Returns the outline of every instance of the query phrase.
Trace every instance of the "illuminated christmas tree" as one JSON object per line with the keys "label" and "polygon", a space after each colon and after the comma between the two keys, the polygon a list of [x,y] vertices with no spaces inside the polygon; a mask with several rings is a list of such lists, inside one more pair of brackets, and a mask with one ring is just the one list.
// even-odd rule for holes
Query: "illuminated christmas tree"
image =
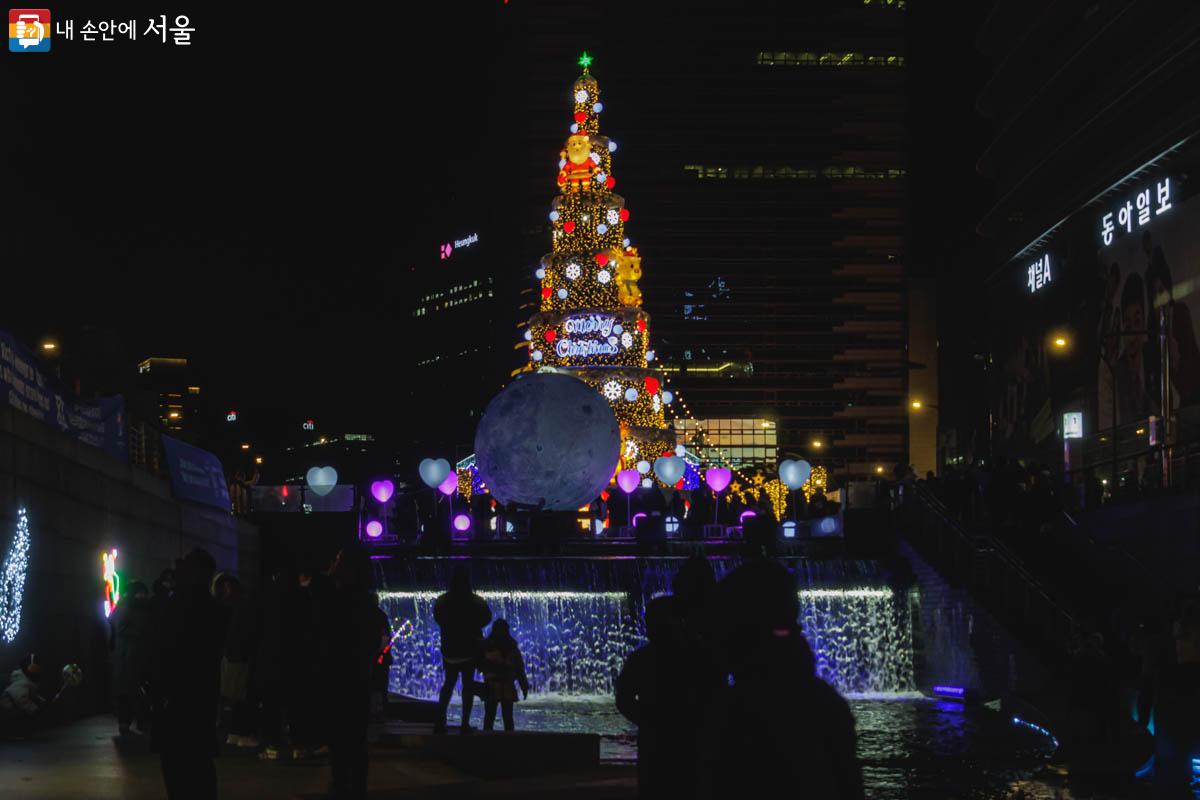
{"label": "illuminated christmas tree", "polygon": [[642,260],[624,230],[630,214],[622,197],[614,193],[613,157],[618,146],[598,131],[602,107],[597,80],[589,73],[590,57],[585,53],[579,62],[584,71],[571,88],[575,114],[558,163],[557,183],[560,194],[553,200],[550,214],[553,252],[543,257],[535,275],[541,281],[540,310],[530,318],[525,336],[529,344],[530,370],[556,370],[574,375],[600,391],[614,409],[622,434],[620,469],[635,468],[641,460],[652,464],[660,455],[674,455],[675,441],[664,420],[664,406],[672,402],[671,393],[663,388],[662,377],[651,368],[655,355],[650,345],[650,316],[644,311],[638,281],[643,275]]}

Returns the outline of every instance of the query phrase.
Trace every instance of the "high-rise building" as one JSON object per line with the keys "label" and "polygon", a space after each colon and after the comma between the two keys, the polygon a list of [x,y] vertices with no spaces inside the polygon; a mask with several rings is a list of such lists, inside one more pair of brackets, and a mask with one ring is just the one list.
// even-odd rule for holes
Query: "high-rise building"
{"label": "high-rise building", "polygon": [[154,407],[157,422],[163,431],[171,435],[179,435],[188,430],[198,421],[201,390],[188,366],[187,358],[152,357],[145,359],[138,364],[138,382],[140,391],[144,396],[143,412]]}
{"label": "high-rise building", "polygon": [[[865,475],[907,459],[909,306],[904,268],[905,98],[904,3],[870,2],[819,4],[700,2],[675,9],[619,4],[548,9],[516,4],[497,13],[504,48],[495,73],[504,114],[495,113],[498,140],[514,143],[502,174],[510,212],[548,227],[546,201],[535,192],[556,169],[563,109],[571,103],[562,86],[581,48],[596,56],[592,71],[606,88],[606,124],[617,136],[623,168],[616,190],[629,199],[643,261],[646,310],[654,317],[659,364],[682,400],[680,434],[690,439],[699,426],[740,464],[773,467],[783,456],[809,456],[841,472]],[[533,254],[521,267],[532,273],[538,262]]]}

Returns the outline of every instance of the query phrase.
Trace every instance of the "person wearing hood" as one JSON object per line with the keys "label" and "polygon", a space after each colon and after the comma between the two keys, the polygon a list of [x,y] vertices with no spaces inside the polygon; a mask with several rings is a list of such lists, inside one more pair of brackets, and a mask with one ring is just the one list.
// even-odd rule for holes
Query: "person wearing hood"
{"label": "person wearing hood", "polygon": [[150,710],[144,700],[144,689],[151,677],[154,659],[156,621],[147,588],[141,581],[133,581],[129,585],[111,618],[113,660],[119,731],[120,736],[145,734]]}

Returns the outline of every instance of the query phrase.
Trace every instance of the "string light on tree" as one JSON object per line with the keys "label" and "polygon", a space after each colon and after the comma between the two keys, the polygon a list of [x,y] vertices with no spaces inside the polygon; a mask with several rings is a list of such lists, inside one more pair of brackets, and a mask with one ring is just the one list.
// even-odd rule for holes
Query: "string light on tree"
{"label": "string light on tree", "polygon": [[15,533],[6,555],[0,575],[0,634],[5,642],[11,644],[16,638],[20,630],[24,588],[29,566],[29,553],[31,544],[27,509],[20,507],[17,513],[17,523]]}
{"label": "string light on tree", "polygon": [[[604,109],[599,84],[590,73],[591,55],[580,56],[581,73],[568,94],[572,103],[570,132],[556,160],[558,194],[552,200],[550,212],[552,251],[542,258],[537,274],[541,291],[538,311],[529,319],[529,368],[565,371],[595,387],[612,405],[621,428],[622,440],[638,451],[655,457],[675,446],[664,416],[660,377],[648,367],[655,357],[649,346],[649,317],[642,308],[642,296],[638,283],[643,274],[640,254],[626,235],[625,226],[631,215],[623,197],[613,193],[615,144],[600,133],[599,116]],[[622,449],[620,469],[630,469],[638,460],[629,461],[630,447]]]}

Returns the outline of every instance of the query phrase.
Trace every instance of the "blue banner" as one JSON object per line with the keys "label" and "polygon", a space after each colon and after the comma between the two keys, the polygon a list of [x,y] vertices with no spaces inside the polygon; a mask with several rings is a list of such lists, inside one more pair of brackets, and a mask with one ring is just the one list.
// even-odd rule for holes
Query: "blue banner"
{"label": "blue banner", "polygon": [[174,493],[177,498],[215,507],[229,512],[231,504],[223,468],[215,454],[164,435],[162,439],[168,468]]}
{"label": "blue banner", "polygon": [[124,401],[122,397],[103,398],[95,402],[81,401],[65,396],[54,378],[43,371],[35,358],[9,334],[0,330],[0,404],[8,405],[89,445],[102,449],[118,459],[128,460]]}

